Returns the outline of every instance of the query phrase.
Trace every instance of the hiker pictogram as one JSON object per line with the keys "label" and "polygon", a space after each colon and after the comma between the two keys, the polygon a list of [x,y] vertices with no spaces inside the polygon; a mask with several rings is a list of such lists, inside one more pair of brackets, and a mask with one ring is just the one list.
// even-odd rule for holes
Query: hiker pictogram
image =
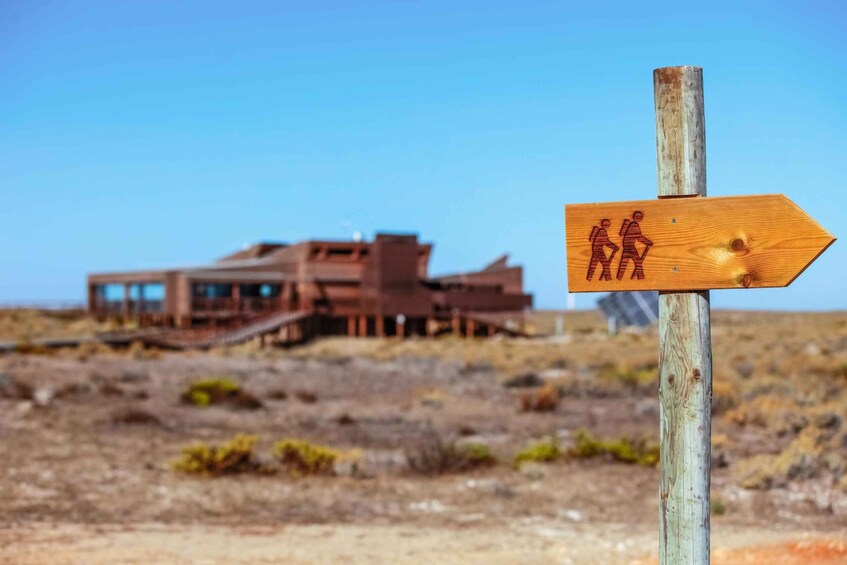
{"label": "hiker pictogram", "polygon": [[[634,269],[630,278],[644,279],[643,262],[653,243],[642,234],[639,222],[643,219],[644,215],[641,211],[635,211],[632,217],[632,221],[628,220],[624,220],[619,233],[622,237],[622,250],[619,267],[617,271],[617,279],[622,280],[630,260],[634,262]],[[639,253],[635,243],[642,243],[645,247],[643,253]]]}
{"label": "hiker pictogram", "polygon": [[[608,229],[611,224],[610,219],[602,219],[600,223],[600,227],[594,226],[589,237],[592,245],[592,255],[587,274],[587,280],[591,281],[598,262],[603,268],[598,280],[611,280],[611,270],[610,265],[613,258],[619,247],[610,241],[608,234]],[[604,248],[609,246],[611,253],[607,258]]]}

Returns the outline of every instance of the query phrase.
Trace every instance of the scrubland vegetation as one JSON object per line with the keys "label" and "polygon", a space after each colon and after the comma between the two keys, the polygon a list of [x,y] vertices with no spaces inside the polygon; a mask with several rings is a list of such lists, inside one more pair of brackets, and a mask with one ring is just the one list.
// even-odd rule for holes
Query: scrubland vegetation
{"label": "scrubland vegetation", "polygon": [[[565,335],[533,339],[323,340],[290,350],[260,349],[255,343],[207,352],[166,353],[137,344],[119,351],[93,345],[61,350],[24,349],[0,357],[0,446],[14,463],[0,470],[0,484],[9,503],[0,510],[3,520],[78,520],[96,522],[330,523],[481,524],[517,523],[526,518],[592,523],[653,524],[657,511],[659,391],[656,329],[610,337],[596,312],[565,315]],[[712,390],[712,513],[718,523],[826,531],[847,527],[847,314],[714,313],[713,318],[714,370]],[[553,315],[540,315],[535,327],[553,326]]]}

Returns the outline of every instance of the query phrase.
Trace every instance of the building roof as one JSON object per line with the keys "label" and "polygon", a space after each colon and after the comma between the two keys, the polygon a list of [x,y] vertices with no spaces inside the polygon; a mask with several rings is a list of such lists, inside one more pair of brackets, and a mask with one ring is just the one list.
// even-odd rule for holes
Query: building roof
{"label": "building roof", "polygon": [[259,242],[254,244],[247,246],[240,250],[218,259],[218,262],[226,262],[234,260],[260,258],[267,255],[272,252],[288,246],[288,244],[280,242]]}

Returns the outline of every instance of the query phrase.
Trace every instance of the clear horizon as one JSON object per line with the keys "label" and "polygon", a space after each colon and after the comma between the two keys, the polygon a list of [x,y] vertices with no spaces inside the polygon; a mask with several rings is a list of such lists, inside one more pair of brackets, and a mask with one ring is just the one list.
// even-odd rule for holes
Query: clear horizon
{"label": "clear horizon", "polygon": [[[8,2],[0,8],[0,151],[0,183],[4,195],[0,218],[0,304],[84,299],[86,273],[205,263],[259,240],[349,239],[358,230],[369,239],[378,231],[413,232],[434,245],[431,274],[477,269],[505,252],[525,268],[525,284],[539,309],[565,309],[564,203],[648,199],[656,196],[652,69],[685,63],[704,67],[709,196],[784,193],[837,238],[846,218],[847,192],[843,191],[847,122],[847,6],[833,1],[789,5],[760,2],[699,5],[614,3],[591,7],[541,1],[517,7],[470,1],[451,5],[370,3],[366,8],[345,4],[151,2],[138,5],[91,2]],[[784,311],[847,310],[847,252],[839,240],[787,289],[712,291],[714,308]],[[600,293],[576,296],[577,308],[593,308]]]}

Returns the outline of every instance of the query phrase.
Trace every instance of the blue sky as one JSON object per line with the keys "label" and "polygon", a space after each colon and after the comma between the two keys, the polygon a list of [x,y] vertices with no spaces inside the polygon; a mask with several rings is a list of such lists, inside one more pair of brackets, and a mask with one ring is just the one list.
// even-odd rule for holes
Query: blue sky
{"label": "blue sky", "polygon": [[[432,273],[479,267],[505,250],[526,267],[526,283],[541,308],[564,307],[566,282],[562,207],[564,203],[652,198],[656,192],[652,69],[686,63],[704,67],[709,195],[785,193],[833,233],[843,237],[847,203],[847,4],[836,2],[707,2],[680,8],[680,3],[450,2],[57,2],[4,0],[0,6],[0,301],[83,299],[85,272],[193,264],[209,260],[254,241],[349,237],[352,231],[414,231],[435,244]],[[847,309],[847,248],[840,240],[788,289],[713,292],[713,306],[726,308]],[[592,306],[599,295],[579,295],[577,306]]]}

